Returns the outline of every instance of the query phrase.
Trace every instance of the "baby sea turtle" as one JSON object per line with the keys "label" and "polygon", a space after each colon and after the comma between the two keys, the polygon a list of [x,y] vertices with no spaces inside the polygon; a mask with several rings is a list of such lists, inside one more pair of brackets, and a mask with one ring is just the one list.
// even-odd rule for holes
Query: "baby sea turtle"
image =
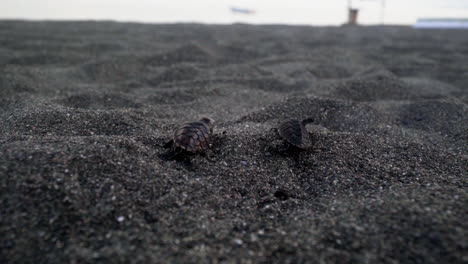
{"label": "baby sea turtle", "polygon": [[313,122],[313,119],[309,118],[310,119],[305,119],[301,121],[294,119],[288,119],[280,123],[278,129],[278,133],[281,138],[285,140],[288,144],[284,151],[289,150],[291,146],[300,149],[306,149],[310,146],[311,140],[308,132],[305,127],[306,124]]}
{"label": "baby sea turtle", "polygon": [[210,148],[212,143],[212,133],[214,122],[213,118],[206,117],[202,117],[199,121],[191,122],[182,124],[174,130],[172,138],[164,147],[168,148],[171,147],[172,153],[164,156],[168,159],[173,159],[182,154],[198,153],[202,153]]}

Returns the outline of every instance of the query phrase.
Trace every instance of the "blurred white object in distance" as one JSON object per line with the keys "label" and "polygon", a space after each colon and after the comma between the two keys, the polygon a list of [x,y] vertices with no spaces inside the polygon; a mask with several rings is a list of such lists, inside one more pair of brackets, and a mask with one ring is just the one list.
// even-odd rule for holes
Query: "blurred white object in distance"
{"label": "blurred white object in distance", "polygon": [[412,26],[415,28],[446,28],[444,29],[453,28],[459,28],[468,29],[468,19],[445,18],[421,18],[417,20],[417,22]]}
{"label": "blurred white object in distance", "polygon": [[241,14],[245,14],[249,15],[251,14],[255,14],[256,12],[255,10],[251,9],[236,7],[231,7],[230,9],[232,13]]}

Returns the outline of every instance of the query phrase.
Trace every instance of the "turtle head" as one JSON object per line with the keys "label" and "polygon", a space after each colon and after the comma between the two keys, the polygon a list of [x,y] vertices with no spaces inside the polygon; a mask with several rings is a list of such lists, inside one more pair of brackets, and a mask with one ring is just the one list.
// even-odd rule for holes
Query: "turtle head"
{"label": "turtle head", "polygon": [[207,117],[202,117],[200,120],[200,122],[202,122],[208,125],[209,126],[213,126],[215,121],[214,119]]}

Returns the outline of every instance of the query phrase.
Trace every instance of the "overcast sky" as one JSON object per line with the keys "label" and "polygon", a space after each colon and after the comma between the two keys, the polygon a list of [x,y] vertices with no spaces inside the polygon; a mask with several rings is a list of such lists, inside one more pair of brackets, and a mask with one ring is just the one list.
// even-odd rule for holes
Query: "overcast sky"
{"label": "overcast sky", "polygon": [[[346,9],[348,0],[219,0],[0,0],[0,19],[46,19],[75,20],[79,19],[92,20],[110,20],[161,23],[186,22],[215,23],[229,23],[233,22],[330,25],[342,24],[346,19]],[[468,0],[386,0],[386,6],[384,14],[385,22],[389,24],[412,24],[420,17],[461,17],[468,18]],[[353,5],[360,9],[359,19],[360,23],[369,24],[380,23],[381,15],[381,0],[352,0]],[[257,13],[250,15],[235,14],[230,11],[230,7],[237,7],[253,9]]]}

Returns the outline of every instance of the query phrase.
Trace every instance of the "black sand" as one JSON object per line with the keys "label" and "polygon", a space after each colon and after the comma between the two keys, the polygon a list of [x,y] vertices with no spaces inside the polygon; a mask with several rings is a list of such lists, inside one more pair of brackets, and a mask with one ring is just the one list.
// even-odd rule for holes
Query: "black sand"
{"label": "black sand", "polygon": [[[272,26],[145,25],[104,22],[28,22],[2,21],[0,29],[0,263],[404,263],[467,263],[468,256],[468,31],[415,30],[407,27],[349,27],[327,28]],[[208,157],[194,156],[190,166],[182,162],[160,160],[159,155],[167,151],[161,147],[177,124],[198,119],[203,114],[217,119],[215,147]],[[284,117],[314,118],[315,122],[308,126],[315,143],[310,151],[290,155],[277,153],[274,148],[280,143],[271,129]]]}

